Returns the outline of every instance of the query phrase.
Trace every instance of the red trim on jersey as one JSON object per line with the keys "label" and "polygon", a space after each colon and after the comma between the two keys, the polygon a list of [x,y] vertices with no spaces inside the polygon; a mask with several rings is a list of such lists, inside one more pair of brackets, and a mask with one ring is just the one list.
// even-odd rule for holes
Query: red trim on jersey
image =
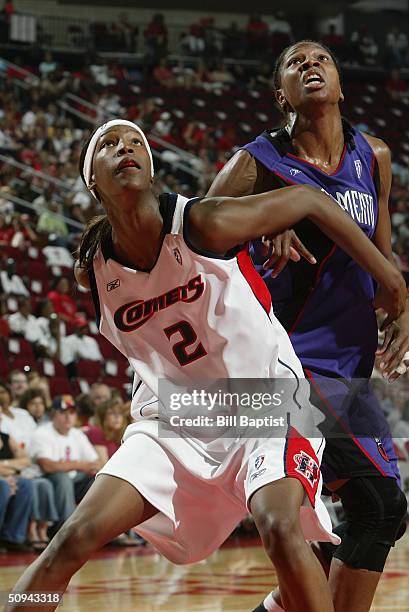
{"label": "red trim on jersey", "polygon": [[314,287],[310,291],[293,324],[291,328],[288,332],[289,337],[293,333],[301,318],[309,301],[317,287],[318,282],[323,270],[323,268],[329,259],[334,253],[337,247],[338,246],[334,243],[330,251],[322,261],[318,269],[314,282]]}
{"label": "red trim on jersey", "polygon": [[292,185],[298,185],[300,184],[295,182],[290,179],[289,179],[281,174],[275,170],[274,169],[273,174],[274,174],[278,176],[280,178],[285,182]]}
{"label": "red trim on jersey", "polygon": [[311,166],[319,170],[328,176],[332,176],[336,174],[340,168],[343,162],[346,152],[346,146],[344,143],[344,146],[342,154],[336,169],[333,172],[329,173],[325,172],[324,170],[317,165],[302,158],[298,157],[298,156],[291,153],[286,154],[288,155],[288,156],[298,160]]}
{"label": "red trim on jersey", "polygon": [[317,394],[333,415],[340,424],[344,430],[351,438],[367,458],[377,469],[383,476],[387,476],[385,472],[382,469],[375,461],[349,429],[343,422],[339,417],[336,411],[332,406],[328,398],[324,397],[319,388],[317,380],[314,377],[311,371],[305,368],[304,367],[304,371],[307,377],[311,382]]}
{"label": "red trim on jersey", "polygon": [[311,505],[315,508],[315,502],[320,476],[320,470],[318,458],[308,439],[304,438],[294,427],[290,427],[288,432],[285,450],[284,463],[286,476],[295,478],[299,480],[308,496]]}
{"label": "red trim on jersey", "polygon": [[269,290],[261,277],[256,270],[251,259],[249,252],[249,247],[248,245],[236,255],[239,268],[254,294],[257,299],[269,316],[272,304],[272,299]]}

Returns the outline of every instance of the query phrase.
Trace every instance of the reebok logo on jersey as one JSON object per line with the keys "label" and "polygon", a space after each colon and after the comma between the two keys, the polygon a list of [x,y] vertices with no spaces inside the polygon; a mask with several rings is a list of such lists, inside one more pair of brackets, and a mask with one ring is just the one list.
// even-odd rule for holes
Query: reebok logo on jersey
{"label": "reebok logo on jersey", "polygon": [[108,284],[107,282],[107,292],[109,292],[119,287],[120,285],[120,279],[116,279],[112,281],[111,280]]}
{"label": "reebok logo on jersey", "polygon": [[166,292],[156,297],[146,300],[137,300],[129,302],[118,308],[114,315],[114,323],[119,330],[125,332],[130,332],[139,328],[147,322],[154,314],[171,306],[179,302],[191,303],[199,299],[203,294],[205,286],[200,274],[190,280],[186,285],[179,286]]}
{"label": "reebok logo on jersey", "polygon": [[362,178],[361,177],[362,171],[362,164],[360,160],[355,160],[354,162],[357,175],[358,179]]}
{"label": "reebok logo on jersey", "polygon": [[304,476],[313,488],[319,476],[319,469],[318,465],[315,460],[310,457],[305,451],[302,451],[294,456],[294,460],[296,464],[295,471]]}
{"label": "reebok logo on jersey", "polygon": [[301,171],[297,169],[291,168],[290,171],[290,175],[294,176],[298,174],[299,173],[301,173]]}
{"label": "reebok logo on jersey", "polygon": [[181,254],[178,248],[174,248],[173,251],[173,253],[178,264],[181,265],[183,264],[183,262]]}

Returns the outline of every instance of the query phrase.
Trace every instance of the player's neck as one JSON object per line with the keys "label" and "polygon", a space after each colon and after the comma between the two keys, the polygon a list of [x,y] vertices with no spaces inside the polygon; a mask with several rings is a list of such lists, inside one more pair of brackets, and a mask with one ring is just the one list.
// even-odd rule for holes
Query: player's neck
{"label": "player's neck", "polygon": [[329,112],[311,117],[307,117],[303,115],[298,115],[292,131],[292,142],[297,152],[298,156],[320,167],[324,170],[328,172],[335,170],[339,163],[342,153],[344,145],[344,137],[342,125],[341,116],[338,111],[334,113]]}
{"label": "player's neck", "polygon": [[135,204],[134,200],[131,208],[117,205],[114,211],[106,210],[112,227],[112,236],[115,258],[124,265],[145,270],[151,270],[156,262],[162,245],[163,233],[163,221],[156,198],[152,194]]}

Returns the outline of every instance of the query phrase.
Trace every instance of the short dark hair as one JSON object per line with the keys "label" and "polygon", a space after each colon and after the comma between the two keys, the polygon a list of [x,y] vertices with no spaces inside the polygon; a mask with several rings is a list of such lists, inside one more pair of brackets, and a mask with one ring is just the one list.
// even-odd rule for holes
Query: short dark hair
{"label": "short dark hair", "polygon": [[24,392],[19,401],[19,404],[22,409],[28,410],[28,404],[34,399],[38,397],[42,398],[45,408],[46,406],[46,401],[45,396],[42,390],[38,388],[31,388]]}

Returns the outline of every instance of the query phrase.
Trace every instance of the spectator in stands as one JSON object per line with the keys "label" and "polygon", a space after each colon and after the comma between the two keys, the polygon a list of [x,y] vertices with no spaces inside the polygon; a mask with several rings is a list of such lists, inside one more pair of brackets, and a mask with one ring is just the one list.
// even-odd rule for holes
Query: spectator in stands
{"label": "spectator in stands", "polygon": [[385,48],[385,63],[387,68],[401,68],[407,66],[409,62],[408,51],[408,39],[406,34],[395,27],[390,30],[386,35]]}
{"label": "spectator in stands", "polygon": [[12,226],[8,223],[4,214],[0,213],[0,246],[11,246],[12,239],[14,234],[14,230]]}
{"label": "spectator in stands", "polygon": [[11,258],[6,259],[6,269],[0,270],[0,290],[7,295],[24,296],[29,297],[30,294],[23,281],[22,278],[15,273],[15,261]]}
{"label": "spectator in stands", "polygon": [[[34,420],[27,411],[12,405],[12,399],[10,387],[5,383],[0,380],[0,406],[2,410],[1,431],[8,434],[17,441],[20,448],[26,448],[28,444],[31,435],[36,426]],[[18,377],[17,370],[12,375]]]}
{"label": "spectator in stands", "polygon": [[116,25],[119,32],[120,32],[122,39],[122,48],[129,53],[132,53],[136,52],[137,47],[138,27],[129,21],[129,16],[125,13],[121,13],[119,16],[119,20]]}
{"label": "spectator in stands", "polygon": [[35,232],[31,226],[30,218],[28,214],[14,214],[12,220],[12,227],[14,233],[10,243],[13,248],[17,248],[22,250],[33,244],[37,243],[37,236]]}
{"label": "spectator in stands", "polygon": [[37,308],[38,315],[35,322],[28,327],[25,338],[34,345],[34,351],[38,357],[43,357],[60,360],[61,338],[64,334],[64,326],[59,317],[54,311],[53,303],[48,298],[40,301]]}
{"label": "spectator in stands", "polygon": [[157,83],[164,87],[175,87],[176,82],[174,75],[170,67],[169,62],[165,58],[161,58],[156,66],[153,71],[153,76]]}
{"label": "spectator in stands", "polygon": [[146,29],[144,33],[147,56],[147,60],[150,65],[154,65],[161,58],[167,54],[168,36],[168,31],[165,22],[164,16],[161,14],[155,14]]}
{"label": "spectator in stands", "polygon": [[109,386],[103,383],[94,383],[91,387],[89,396],[90,396],[91,401],[94,413],[95,415],[98,406],[107,401],[111,399],[112,395],[111,390]]}
{"label": "spectator in stands", "polygon": [[44,59],[39,65],[39,70],[40,74],[43,79],[48,77],[50,73],[54,72],[57,69],[58,65],[52,55],[51,51],[46,51]]}
{"label": "spectator in stands", "polygon": [[95,417],[95,425],[91,425],[85,428],[84,431],[97,452],[102,464],[105,464],[118,448],[119,448],[123,434],[127,424],[124,417],[123,402],[119,399],[111,399],[102,403],[97,407]]}
{"label": "spectator in stands", "polygon": [[13,476],[20,475],[25,479],[29,479],[32,483],[33,494],[32,507],[28,529],[28,542],[36,552],[40,552],[45,549],[48,543],[47,533],[48,525],[56,521],[57,517],[54,500],[54,494],[52,484],[47,480],[38,476],[39,472],[38,466],[33,465],[25,449],[23,448],[8,434],[1,432],[1,423],[2,415],[0,406],[0,470],[2,465],[14,471]]}
{"label": "spectator in stands", "polygon": [[58,528],[71,515],[76,505],[82,498],[92,483],[100,465],[97,454],[85,434],[75,427],[77,415],[76,407],[72,396],[56,396],[52,405],[51,422],[38,428],[32,437],[30,449],[31,455],[40,467],[47,478],[53,483],[58,517]]}
{"label": "spectator in stands", "polygon": [[27,479],[14,476],[15,469],[9,467],[8,460],[0,461],[0,551],[21,552],[25,553],[30,552],[31,548],[25,545],[26,535],[33,502],[33,486],[31,481]]}
{"label": "spectator in stands", "polygon": [[268,24],[257,14],[252,14],[249,18],[246,30],[247,34],[247,53],[249,57],[261,58],[265,52],[268,38]]}
{"label": "spectator in stands", "polygon": [[8,378],[10,387],[12,403],[13,406],[19,406],[19,402],[21,397],[28,387],[28,381],[27,374],[21,370],[15,369],[10,372]]}
{"label": "spectator in stands", "polygon": [[55,313],[64,321],[73,323],[77,315],[77,307],[75,301],[69,296],[70,284],[67,277],[62,277],[55,280],[52,285],[52,290],[48,293],[47,297],[52,303]]}
{"label": "spectator in stands", "polygon": [[26,410],[30,414],[34,421],[36,426],[35,429],[39,426],[49,422],[49,416],[46,410],[46,398],[42,389],[33,387],[26,390],[25,393],[21,396],[20,403],[21,409]]}
{"label": "spectator in stands", "polygon": [[88,328],[88,324],[86,320],[78,316],[74,321],[75,332],[61,339],[61,363],[66,367],[69,378],[77,377],[77,370],[76,365],[79,360],[89,360],[103,363],[104,360],[96,340],[87,334]]}
{"label": "spectator in stands", "polygon": [[18,307],[18,311],[8,316],[8,322],[11,333],[25,338],[28,328],[35,324],[36,317],[31,314],[32,309],[31,306],[31,298],[24,296],[19,296],[17,299]]}
{"label": "spectator in stands", "polygon": [[54,200],[49,203],[47,210],[46,208],[40,215],[37,222],[36,231],[41,234],[48,236],[55,234],[58,238],[58,244],[61,246],[66,246],[69,233],[68,227],[62,215],[62,207],[60,203]]}
{"label": "spectator in stands", "polygon": [[224,62],[220,61],[210,70],[209,75],[209,81],[213,84],[214,88],[229,88],[235,81],[233,74],[229,71]]}
{"label": "spectator in stands", "polygon": [[[36,370],[32,370],[28,373],[29,385],[29,389],[38,389],[42,391],[45,400],[45,404],[47,411],[52,402],[51,397],[50,388],[48,380],[46,376],[41,376]],[[47,415],[48,418],[48,412]]]}
{"label": "spectator in stands", "polygon": [[195,56],[199,56],[204,54],[205,48],[205,34],[203,24],[199,21],[191,24],[187,33],[183,33],[181,39],[181,45],[183,50],[185,54]]}

